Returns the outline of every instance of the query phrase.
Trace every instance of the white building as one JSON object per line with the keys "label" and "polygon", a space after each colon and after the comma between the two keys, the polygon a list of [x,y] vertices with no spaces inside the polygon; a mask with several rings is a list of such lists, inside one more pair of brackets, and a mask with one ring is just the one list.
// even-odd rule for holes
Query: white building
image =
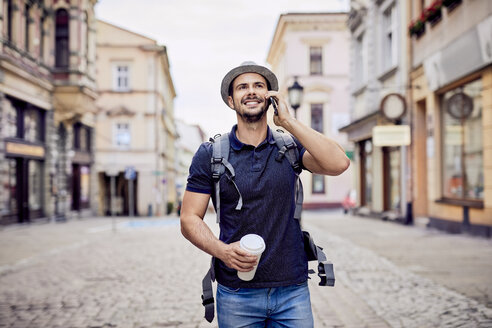
{"label": "white building", "polygon": [[[296,116],[300,121],[335,140],[347,150],[351,150],[345,134],[339,133],[338,129],[349,123],[349,45],[350,37],[346,23],[347,19],[347,13],[334,13],[300,14],[293,13],[280,16],[268,55],[267,61],[279,79],[279,91],[287,98],[288,87],[292,85],[295,79],[304,87],[304,94],[301,106],[297,109]],[[340,176],[332,177],[311,174],[307,171],[301,174],[304,190],[304,208],[323,208],[338,207],[353,185],[352,168],[350,168]],[[268,124],[273,124],[270,115]]]}

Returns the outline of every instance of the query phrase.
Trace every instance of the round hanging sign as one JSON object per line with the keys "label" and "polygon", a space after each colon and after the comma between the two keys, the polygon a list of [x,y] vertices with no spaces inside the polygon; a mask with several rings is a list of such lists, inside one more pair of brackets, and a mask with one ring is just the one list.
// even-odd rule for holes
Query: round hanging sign
{"label": "round hanging sign", "polygon": [[383,98],[381,102],[380,109],[386,118],[391,121],[396,121],[400,119],[405,115],[406,111],[406,103],[405,99],[401,94],[395,93],[390,93]]}
{"label": "round hanging sign", "polygon": [[468,118],[471,114],[473,110],[473,99],[469,96],[462,92],[458,92],[452,96],[446,101],[445,106],[448,113],[454,118],[459,120]]}

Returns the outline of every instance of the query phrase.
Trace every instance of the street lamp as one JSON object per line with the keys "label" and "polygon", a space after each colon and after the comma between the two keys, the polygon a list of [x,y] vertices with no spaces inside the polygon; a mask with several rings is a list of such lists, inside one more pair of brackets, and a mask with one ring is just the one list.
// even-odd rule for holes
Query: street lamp
{"label": "street lamp", "polygon": [[294,83],[288,89],[288,94],[289,102],[291,106],[294,110],[295,118],[297,118],[297,110],[300,106],[302,102],[303,93],[303,89],[304,89],[297,81],[297,77],[294,77]]}

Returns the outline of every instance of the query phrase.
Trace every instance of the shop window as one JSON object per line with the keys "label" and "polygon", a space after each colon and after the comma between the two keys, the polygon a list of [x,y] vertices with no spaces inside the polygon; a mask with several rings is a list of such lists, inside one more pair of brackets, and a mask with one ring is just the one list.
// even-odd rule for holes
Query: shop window
{"label": "shop window", "polygon": [[117,64],[113,66],[113,90],[122,92],[126,92],[130,90],[130,70],[129,65],[125,64]]}
{"label": "shop window", "polygon": [[361,173],[362,181],[361,185],[362,205],[370,207],[372,204],[372,188],[373,184],[372,173],[373,168],[372,164],[373,158],[373,146],[371,140],[366,140],[360,143],[361,159]]}
{"label": "shop window", "polygon": [[88,166],[81,166],[80,169],[80,207],[83,208],[89,208],[90,206],[90,167]]}
{"label": "shop window", "polygon": [[312,174],[312,193],[315,194],[324,194],[325,192],[325,179],[323,175]]}
{"label": "shop window", "polygon": [[5,176],[4,183],[0,185],[0,203],[2,210],[0,211],[0,215],[14,215],[18,213],[17,198],[17,185],[16,172],[17,162],[15,159],[11,159],[7,158],[1,172],[0,171],[0,176]]}
{"label": "shop window", "polygon": [[29,198],[29,211],[40,211],[42,202],[42,176],[43,178],[42,171],[42,162],[34,160],[30,160],[28,166],[29,178],[28,182]]}
{"label": "shop window", "polygon": [[58,68],[68,68],[69,64],[69,15],[66,9],[59,9],[56,13],[55,46],[55,66]]}
{"label": "shop window", "polygon": [[385,210],[389,210],[400,211],[400,195],[401,191],[400,184],[401,156],[399,147],[383,147],[384,155],[384,161],[385,183]]}
{"label": "shop window", "polygon": [[323,133],[324,128],[323,125],[323,104],[311,104],[311,127],[315,130],[321,133]]}
{"label": "shop window", "polygon": [[313,75],[322,75],[322,47],[318,46],[314,47],[310,47],[310,74]]}
{"label": "shop window", "polygon": [[443,194],[444,198],[479,200],[483,200],[484,196],[482,119],[482,99],[481,95],[482,87],[481,80],[477,80],[461,87],[450,91],[444,94],[441,100],[443,127],[442,139],[443,151],[442,163],[443,171]]}

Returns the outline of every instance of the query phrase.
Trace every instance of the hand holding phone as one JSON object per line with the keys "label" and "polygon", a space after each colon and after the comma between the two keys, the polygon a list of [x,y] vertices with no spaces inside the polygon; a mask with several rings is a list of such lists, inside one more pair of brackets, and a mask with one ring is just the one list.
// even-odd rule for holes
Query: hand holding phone
{"label": "hand holding phone", "polygon": [[269,98],[271,102],[274,109],[274,114],[277,115],[278,115],[278,107],[276,99],[272,97]]}

